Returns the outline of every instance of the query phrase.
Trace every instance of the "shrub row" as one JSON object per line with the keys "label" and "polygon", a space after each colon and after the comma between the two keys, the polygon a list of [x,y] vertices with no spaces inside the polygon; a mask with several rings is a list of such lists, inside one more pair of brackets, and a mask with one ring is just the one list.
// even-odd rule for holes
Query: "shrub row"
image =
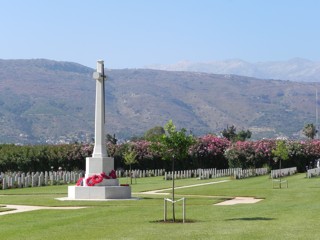
{"label": "shrub row", "polygon": [[[189,148],[189,157],[181,161],[176,161],[175,166],[176,170],[204,168],[215,168],[219,169],[234,168],[255,168],[268,167],[272,169],[278,168],[278,164],[273,154],[277,140],[270,140],[248,141],[232,143],[225,138],[221,138],[210,134],[195,139],[195,143]],[[93,146],[88,144],[48,145],[22,146],[9,145],[0,145],[0,171],[20,171],[24,172],[57,170],[59,168],[69,171],[74,170],[85,170],[85,159],[92,155]],[[151,142],[143,140],[121,144],[107,144],[108,154],[115,158],[115,169],[119,168],[128,169],[123,160],[123,154],[129,146],[136,151],[138,162],[132,167],[140,169],[163,169],[170,170],[171,166],[170,162],[161,160],[162,157],[152,152],[150,147]],[[300,141],[295,141],[289,140],[285,142],[290,158],[286,161],[282,162],[282,167],[291,167],[296,166],[300,172],[305,171],[306,166],[313,167],[316,159],[320,158],[320,140]]]}

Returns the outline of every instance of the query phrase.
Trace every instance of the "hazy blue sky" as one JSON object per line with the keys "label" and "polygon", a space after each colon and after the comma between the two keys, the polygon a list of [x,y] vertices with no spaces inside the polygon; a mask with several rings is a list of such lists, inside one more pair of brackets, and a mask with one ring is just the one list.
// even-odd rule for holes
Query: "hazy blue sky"
{"label": "hazy blue sky", "polygon": [[169,64],[184,60],[195,62],[202,62],[237,58],[251,62],[285,60],[296,57],[304,58],[320,62],[320,0],[314,0],[49,0],[0,0],[0,24],[1,28],[0,47],[0,59],[17,59],[44,58],[62,61],[73,61],[93,68],[97,59],[104,59],[107,68],[140,68],[147,65],[156,64]]}

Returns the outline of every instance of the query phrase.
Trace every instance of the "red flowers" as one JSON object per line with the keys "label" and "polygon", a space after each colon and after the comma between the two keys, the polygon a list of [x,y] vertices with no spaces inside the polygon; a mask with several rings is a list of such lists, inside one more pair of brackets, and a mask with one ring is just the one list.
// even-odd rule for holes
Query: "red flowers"
{"label": "red flowers", "polygon": [[113,170],[108,174],[110,175],[106,175],[103,171],[103,173],[101,173],[101,176],[106,179],[116,179],[117,178],[115,170]]}
{"label": "red flowers", "polygon": [[76,184],[76,186],[83,186],[83,179],[85,178],[79,178]]}
{"label": "red flowers", "polygon": [[103,181],[103,176],[99,175],[94,175],[86,179],[87,186],[94,186],[94,185],[99,183]]}
{"label": "red flowers", "polygon": [[[93,186],[97,184],[102,182],[104,178],[105,179],[115,179],[117,178],[115,170],[113,170],[108,174],[110,175],[106,175],[103,171],[100,175],[96,175],[96,174],[91,176],[86,179],[86,185],[89,186]],[[81,178],[77,181],[76,186],[83,186],[83,182],[84,178]]]}

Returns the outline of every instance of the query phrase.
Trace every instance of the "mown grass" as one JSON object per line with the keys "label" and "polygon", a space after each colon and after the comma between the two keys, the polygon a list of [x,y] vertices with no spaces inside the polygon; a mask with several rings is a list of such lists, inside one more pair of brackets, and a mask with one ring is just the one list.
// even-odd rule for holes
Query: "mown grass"
{"label": "mown grass", "polygon": [[[188,223],[162,223],[163,215],[164,196],[142,194],[138,192],[159,189],[171,188],[171,181],[165,181],[160,177],[137,179],[137,183],[132,185],[132,194],[141,200],[99,202],[79,201],[59,201],[54,198],[67,196],[67,186],[58,186],[5,190],[0,191],[0,205],[11,204],[54,206],[88,206],[84,209],[72,210],[41,210],[0,216],[0,239],[121,239],[260,239],[317,239],[320,233],[318,229],[320,206],[320,178],[306,179],[304,174],[299,174],[287,178],[289,182],[289,188],[273,189],[271,180],[266,176],[252,178],[241,180],[232,180],[228,178],[205,180],[188,179],[176,181],[176,186],[182,186],[229,179],[230,181],[222,183],[180,189],[176,189],[177,198],[186,197],[186,214]],[[257,204],[242,204],[230,206],[216,206],[215,203],[236,196],[252,196],[265,199]],[[176,217],[181,219],[182,213],[182,207],[180,202],[176,206]],[[122,183],[128,180],[121,179]],[[171,213],[169,208],[169,218]]]}

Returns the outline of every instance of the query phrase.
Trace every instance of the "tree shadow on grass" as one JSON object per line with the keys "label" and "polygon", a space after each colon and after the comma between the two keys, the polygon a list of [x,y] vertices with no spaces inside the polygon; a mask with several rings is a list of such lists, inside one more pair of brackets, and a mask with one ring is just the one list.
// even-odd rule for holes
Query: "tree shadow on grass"
{"label": "tree shadow on grass", "polygon": [[259,217],[251,217],[245,218],[245,217],[243,218],[234,218],[224,220],[226,221],[240,221],[238,220],[243,221],[266,221],[275,220],[275,218]]}
{"label": "tree shadow on grass", "polygon": [[16,210],[17,209],[10,208],[6,208],[6,207],[1,205],[0,208],[0,213],[3,212]]}

